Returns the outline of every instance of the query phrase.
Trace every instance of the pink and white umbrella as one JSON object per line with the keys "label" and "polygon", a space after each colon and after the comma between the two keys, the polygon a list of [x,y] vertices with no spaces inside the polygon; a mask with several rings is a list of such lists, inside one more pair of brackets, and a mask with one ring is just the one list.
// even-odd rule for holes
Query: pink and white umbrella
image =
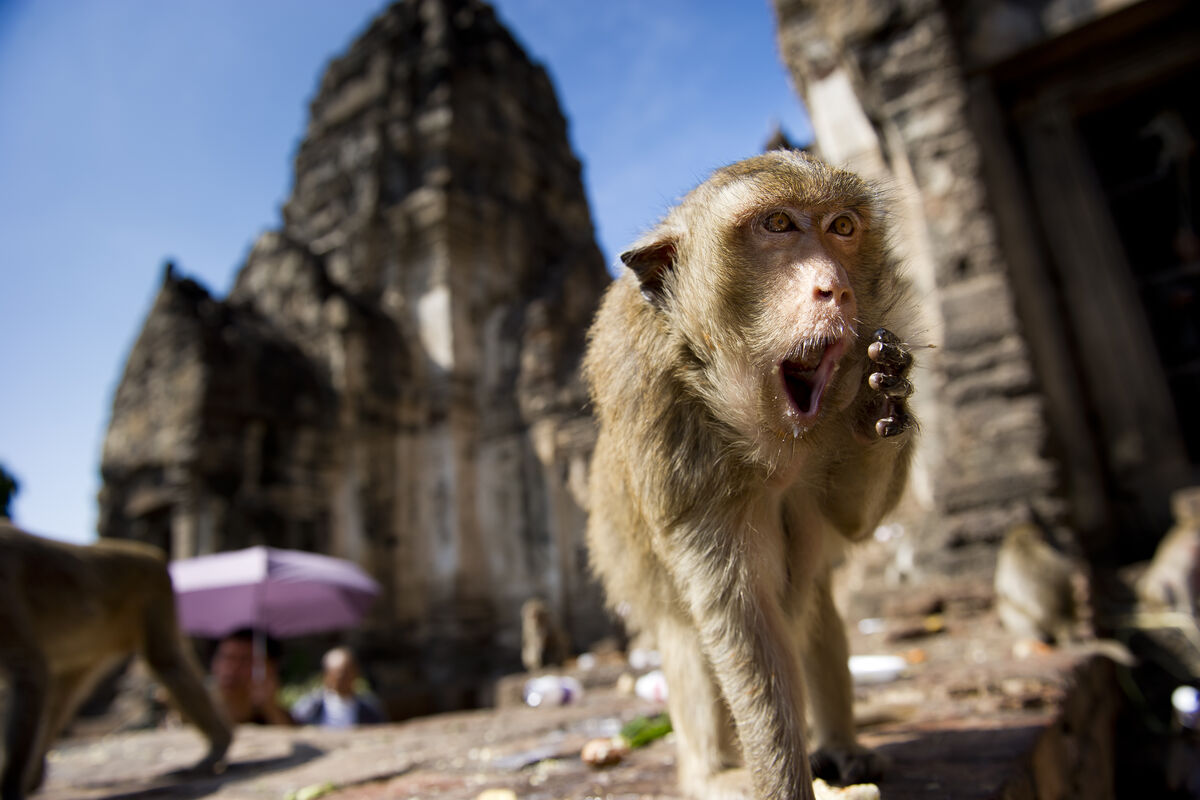
{"label": "pink and white umbrella", "polygon": [[178,618],[182,628],[191,635],[217,639],[241,628],[253,628],[278,639],[350,628],[361,620],[379,592],[379,584],[353,562],[314,553],[260,546],[175,561],[169,565],[176,596]]}

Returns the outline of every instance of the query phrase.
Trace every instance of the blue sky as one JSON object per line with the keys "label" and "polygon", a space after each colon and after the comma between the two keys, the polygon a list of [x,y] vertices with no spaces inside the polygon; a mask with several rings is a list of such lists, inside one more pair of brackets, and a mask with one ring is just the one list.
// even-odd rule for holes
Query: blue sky
{"label": "blue sky", "polygon": [[[370,0],[0,0],[0,462],[21,481],[13,518],[29,530],[79,542],[94,538],[100,450],[115,387],[168,259],[223,296],[259,232],[280,226],[280,207],[291,190],[292,160],[307,122],[307,107],[328,59],[342,53],[386,3]],[[778,57],[769,0],[498,0],[496,10],[533,58],[545,65],[554,81],[584,173],[599,243],[608,261],[712,168],[757,152],[777,122],[797,141],[810,137],[807,121]]]}

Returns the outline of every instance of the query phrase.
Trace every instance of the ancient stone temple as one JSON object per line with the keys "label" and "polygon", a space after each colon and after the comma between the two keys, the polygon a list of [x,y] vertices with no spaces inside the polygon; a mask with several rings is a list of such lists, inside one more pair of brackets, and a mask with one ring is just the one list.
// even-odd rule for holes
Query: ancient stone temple
{"label": "ancient stone temple", "polygon": [[103,451],[100,534],[153,541],[177,558],[260,543],[325,552],[359,561],[384,585],[384,593],[356,643],[377,663],[372,674],[401,714],[471,704],[481,679],[518,664],[519,606],[531,595],[543,596],[579,646],[586,646],[609,625],[585,567],[583,491],[593,432],[577,370],[590,317],[607,280],[564,120],[545,70],[531,62],[486,4],[472,0],[411,0],[391,6],[328,68],[314,99],[281,229],[260,236],[227,298],[218,298],[169,268],[120,382]]}
{"label": "ancient stone temple", "polygon": [[921,542],[924,561],[950,571],[966,567],[990,568],[995,543],[1008,525],[1037,509],[1045,518],[1069,524],[1093,562],[1145,559],[1169,523],[1170,490],[1200,480],[1200,428],[1193,408],[1200,385],[1200,304],[1196,142],[1200,129],[1193,89],[1200,76],[1200,5],[1176,0],[972,0],[953,4],[927,0],[775,0],[782,53],[810,110],[821,154],[881,179],[896,196],[905,223],[900,235],[934,349],[919,354],[929,369],[920,377],[925,432],[922,468],[931,530]]}

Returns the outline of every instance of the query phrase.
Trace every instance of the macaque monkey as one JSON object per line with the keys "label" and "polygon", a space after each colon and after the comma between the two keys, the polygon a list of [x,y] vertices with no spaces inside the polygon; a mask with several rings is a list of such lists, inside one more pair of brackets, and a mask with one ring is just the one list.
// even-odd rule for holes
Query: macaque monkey
{"label": "macaque monkey", "polygon": [[0,800],[19,800],[42,784],[47,750],[100,679],[134,651],[141,654],[183,712],[204,733],[209,743],[208,754],[192,768],[199,771],[219,770],[232,737],[231,727],[211,699],[199,668],[177,625],[174,594],[162,552],[152,547],[134,542],[104,540],[92,546],[71,545],[31,535],[0,519],[0,669],[10,684],[10,698],[5,733],[5,763],[0,779]]}
{"label": "macaque monkey", "polygon": [[584,369],[600,426],[591,475],[588,539],[593,568],[604,582],[611,605],[627,608],[632,627],[652,632],[661,650],[677,744],[681,789],[698,798],[813,798],[813,773],[848,784],[873,778],[882,759],[855,742],[847,639],[830,593],[830,568],[849,542],[864,537],[896,502],[905,484],[915,427],[906,403],[911,356],[903,336],[903,284],[885,244],[885,210],[877,193],[859,178],[793,151],[775,151],[717,170],[620,258],[628,268],[608,289],[590,333]]}
{"label": "macaque monkey", "polygon": [[998,554],[994,580],[996,610],[1004,627],[1015,635],[1048,642],[1066,643],[1077,639],[1076,628],[1081,624],[1085,592],[1081,587],[1086,578],[1083,568],[1078,561],[1054,546],[1044,528],[1038,524],[1027,522],[1012,527],[1005,535]]}
{"label": "macaque monkey", "polygon": [[1159,611],[1168,610],[1200,617],[1200,487],[1194,486],[1173,491],[1170,499],[1174,523],[1158,546],[1150,566],[1137,581],[1136,588],[1138,596],[1147,609]]}
{"label": "macaque monkey", "polygon": [[529,598],[522,606],[521,612],[522,622],[522,663],[527,671],[536,671],[548,665],[560,665],[566,659],[567,650],[565,633],[555,620],[544,601],[538,598]]}

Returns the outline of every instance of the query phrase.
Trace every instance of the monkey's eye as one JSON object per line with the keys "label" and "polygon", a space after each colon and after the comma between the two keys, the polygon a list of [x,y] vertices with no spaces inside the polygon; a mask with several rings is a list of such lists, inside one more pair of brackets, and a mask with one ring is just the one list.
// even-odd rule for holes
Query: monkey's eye
{"label": "monkey's eye", "polygon": [[798,229],[789,215],[781,211],[770,213],[762,222],[764,228],[770,232],[776,233],[780,233]]}
{"label": "monkey's eye", "polygon": [[850,216],[843,214],[834,219],[827,230],[839,236],[851,236],[855,231],[855,225],[854,221]]}

